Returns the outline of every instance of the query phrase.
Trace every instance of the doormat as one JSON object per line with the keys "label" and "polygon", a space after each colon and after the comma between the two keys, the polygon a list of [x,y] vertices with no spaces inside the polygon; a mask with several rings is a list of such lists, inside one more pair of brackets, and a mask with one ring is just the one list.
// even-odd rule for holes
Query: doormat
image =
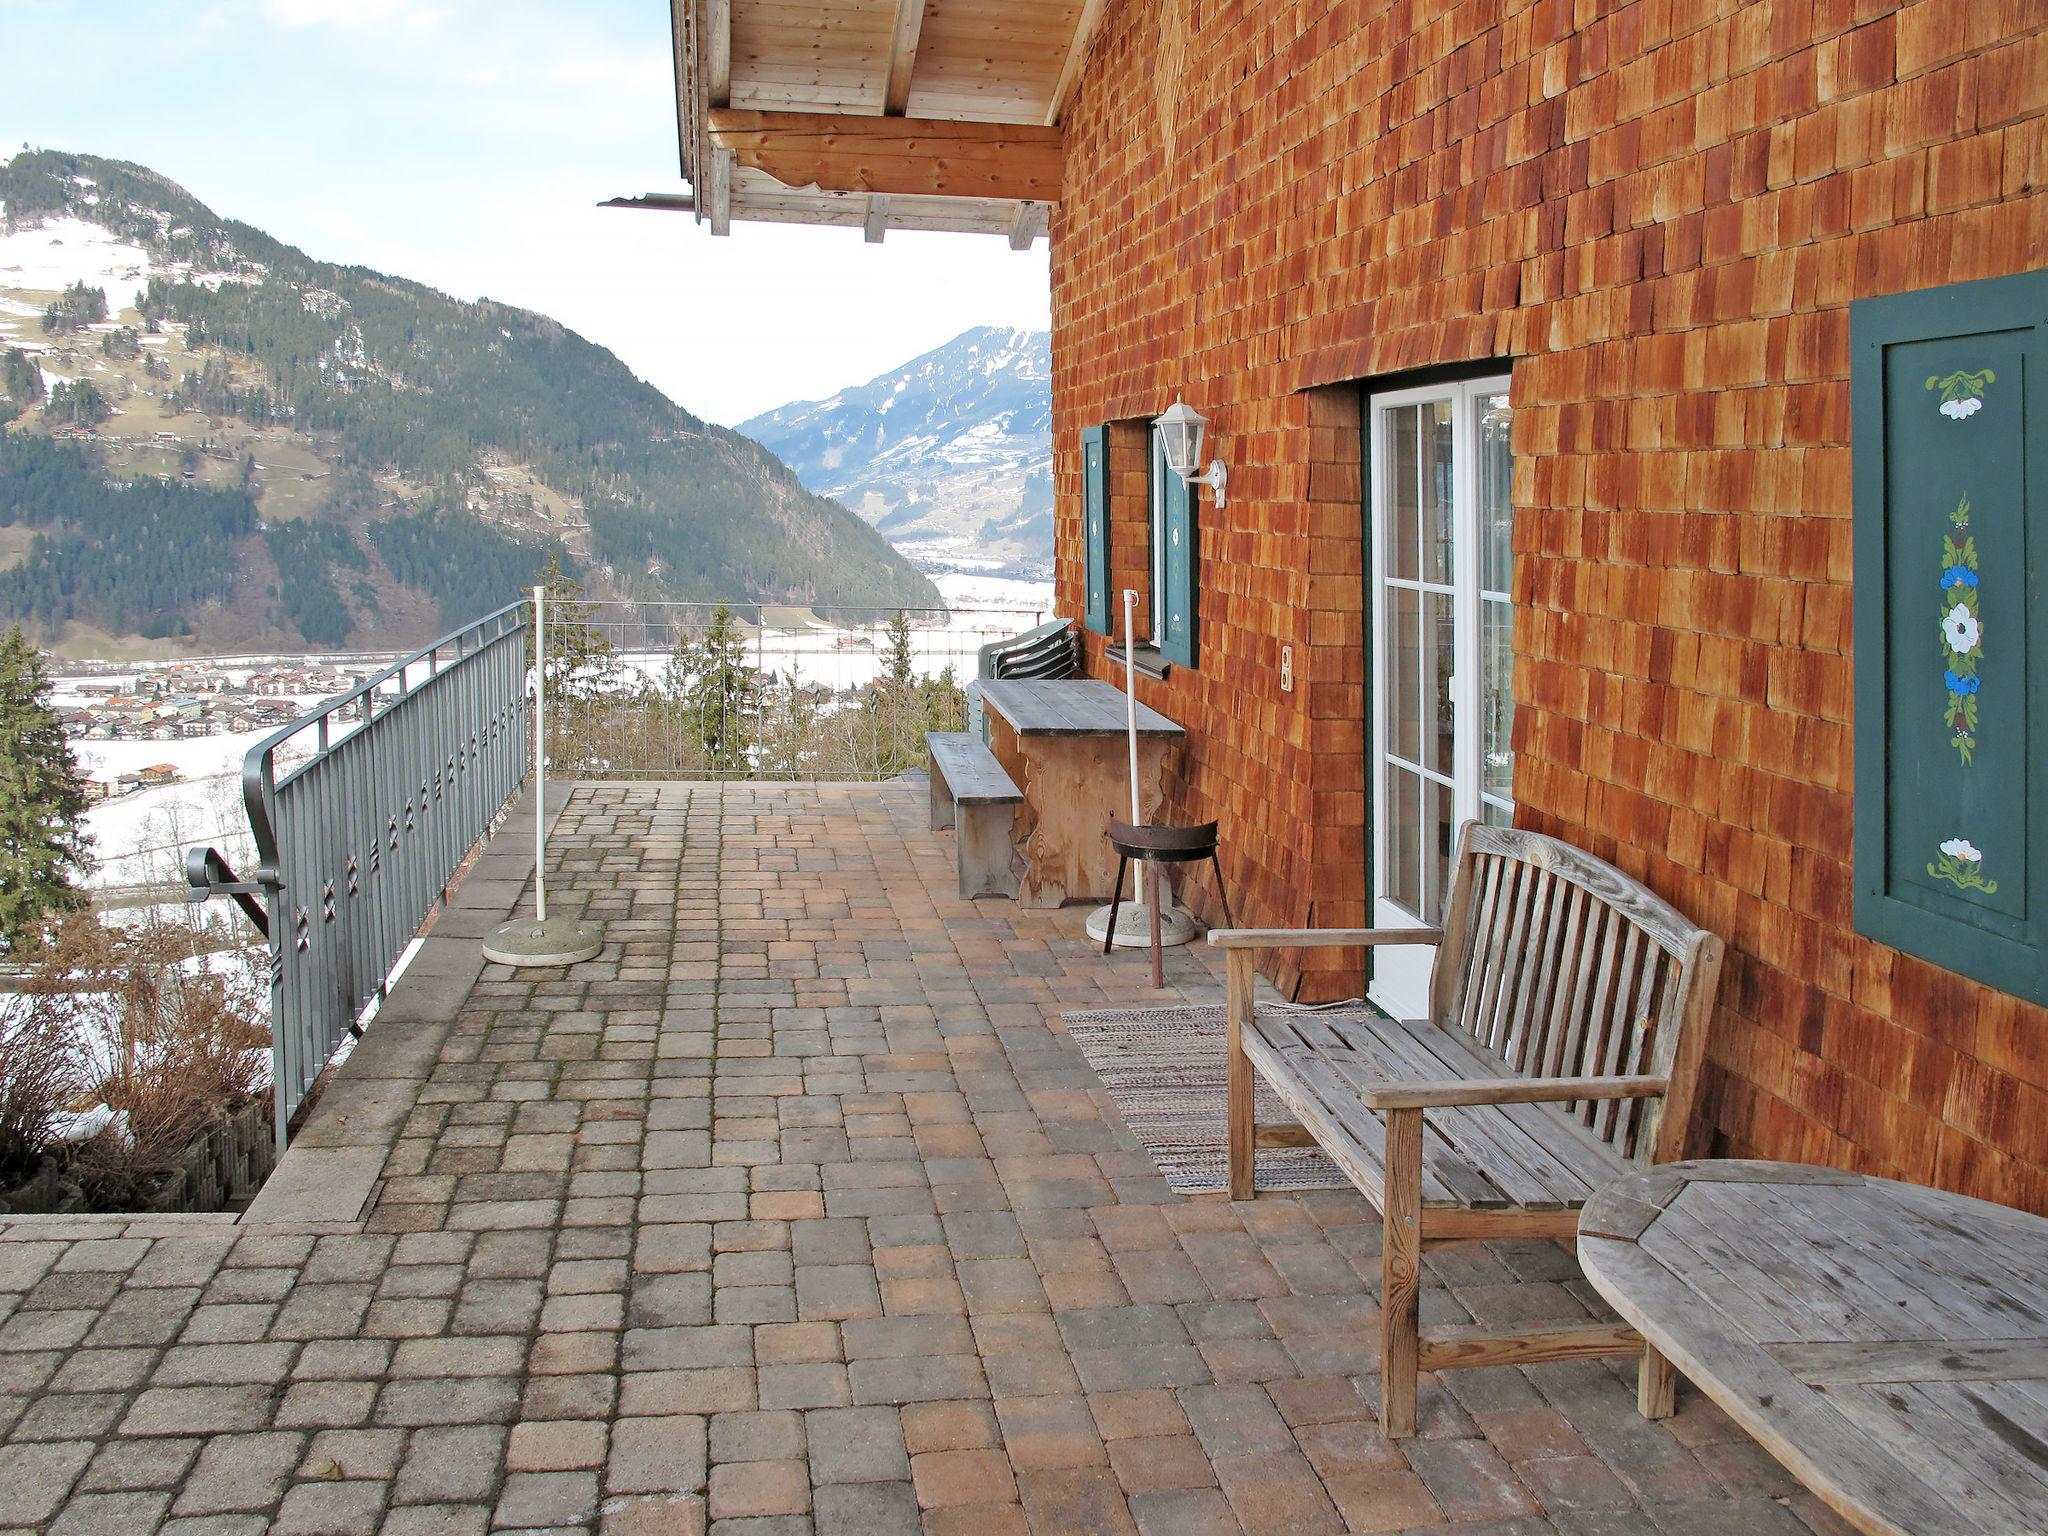
{"label": "doormat", "polygon": [[[1066,1030],[1103,1083],[1128,1126],[1176,1193],[1187,1195],[1227,1190],[1225,1012],[1221,1006],[1080,1011],[1063,1014]],[[1316,1148],[1261,1149],[1256,1155],[1258,1189],[1275,1191],[1350,1187],[1350,1181]],[[1255,1072],[1255,1116],[1260,1121],[1290,1122],[1293,1117]]]}

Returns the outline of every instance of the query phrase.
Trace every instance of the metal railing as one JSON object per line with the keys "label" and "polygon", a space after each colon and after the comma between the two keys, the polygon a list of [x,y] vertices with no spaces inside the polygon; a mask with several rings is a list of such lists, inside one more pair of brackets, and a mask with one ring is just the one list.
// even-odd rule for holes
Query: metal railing
{"label": "metal railing", "polygon": [[975,679],[980,647],[1030,629],[1047,615],[1030,607],[797,609],[731,604],[568,599],[551,599],[548,611],[548,752],[551,771],[582,778],[881,779],[923,764],[926,730],[959,730],[966,721],[965,685]]}
{"label": "metal railing", "polygon": [[[359,1032],[366,1008],[382,997],[390,977],[461,864],[517,792],[527,773],[529,602],[514,602],[402,659],[348,693],[333,697],[253,746],[243,762],[243,797],[259,862],[250,879],[239,880],[216,849],[192,848],[187,856],[188,900],[232,896],[268,939],[274,1097],[278,1147],[283,1150],[291,1119],[345,1035]],[[359,703],[360,722],[338,718]]]}

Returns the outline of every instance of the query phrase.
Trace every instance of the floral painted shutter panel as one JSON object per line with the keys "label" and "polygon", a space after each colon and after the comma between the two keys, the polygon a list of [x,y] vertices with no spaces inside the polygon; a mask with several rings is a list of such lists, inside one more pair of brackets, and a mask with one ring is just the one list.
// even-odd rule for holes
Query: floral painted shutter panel
{"label": "floral painted shutter panel", "polygon": [[1088,630],[1105,635],[1110,634],[1109,565],[1109,460],[1106,425],[1084,429],[1082,436],[1084,583],[1084,625]]}
{"label": "floral painted shutter panel", "polygon": [[1160,650],[1166,661],[1190,668],[1196,667],[1198,580],[1199,561],[1198,550],[1197,501],[1194,488],[1180,476],[1169,471],[1161,474],[1164,595]]}
{"label": "floral painted shutter panel", "polygon": [[1860,301],[1851,308],[1855,526],[1855,921],[1861,933],[2018,996],[2048,1003],[2048,272]]}

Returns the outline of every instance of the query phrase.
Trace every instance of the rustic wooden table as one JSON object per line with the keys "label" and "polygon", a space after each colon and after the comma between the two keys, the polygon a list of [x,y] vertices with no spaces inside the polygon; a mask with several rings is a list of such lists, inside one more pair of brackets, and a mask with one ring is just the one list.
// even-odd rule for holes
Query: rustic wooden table
{"label": "rustic wooden table", "polygon": [[2011,1209],[1899,1182],[1792,1164],[1707,1161],[1668,1164],[1619,1181],[1587,1203],[1579,1225],[1578,1250],[1588,1279],[1664,1360],[1683,1373],[1853,1526],[1888,1536],[2035,1536],[2048,1531],[2048,1221]]}
{"label": "rustic wooden table", "polygon": [[[1106,839],[1107,818],[1128,816],[1130,809],[1126,700],[1120,689],[1102,680],[995,680],[981,685],[993,752],[1025,794],[1020,821],[1024,867],[1018,898],[1027,907],[1051,908],[1070,900],[1108,900],[1117,860]],[[1141,703],[1137,710],[1141,821],[1149,817],[1162,798],[1161,780],[1166,754],[1186,735],[1182,727]]]}

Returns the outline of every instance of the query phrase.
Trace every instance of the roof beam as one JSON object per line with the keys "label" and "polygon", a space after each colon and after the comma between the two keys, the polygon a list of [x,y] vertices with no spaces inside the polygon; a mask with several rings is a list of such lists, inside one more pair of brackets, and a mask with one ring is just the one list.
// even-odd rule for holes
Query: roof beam
{"label": "roof beam", "polygon": [[1029,249],[1044,224],[1044,209],[1041,204],[1026,201],[1018,205],[1009,230],[1009,242],[1012,249],[1021,251]]}
{"label": "roof beam", "polygon": [[730,150],[716,145],[709,151],[710,173],[706,213],[712,235],[722,237],[730,235],[732,169],[734,157]]}
{"label": "roof beam", "polygon": [[1048,127],[1061,123],[1073,91],[1077,86],[1087,54],[1103,21],[1106,8],[1104,0],[1084,0],[1066,55],[1043,121]]}
{"label": "roof beam", "polygon": [[706,113],[706,129],[713,145],[789,187],[885,195],[963,197],[1050,202],[1060,198],[1062,168],[1061,135],[1056,128],[1013,124],[714,108]]}
{"label": "roof beam", "polygon": [[597,207],[674,212],[696,212],[696,198],[690,194],[648,193],[637,197],[616,196],[598,203]]}
{"label": "roof beam", "polygon": [[731,0],[701,0],[704,31],[701,55],[707,106],[722,107],[729,102],[731,94],[732,60]]}
{"label": "roof beam", "polygon": [[884,99],[884,115],[901,116],[906,114],[924,13],[924,0],[896,0]]}
{"label": "roof beam", "polygon": [[864,236],[866,243],[882,244],[887,225],[888,201],[886,196],[872,196],[867,201],[864,222]]}

